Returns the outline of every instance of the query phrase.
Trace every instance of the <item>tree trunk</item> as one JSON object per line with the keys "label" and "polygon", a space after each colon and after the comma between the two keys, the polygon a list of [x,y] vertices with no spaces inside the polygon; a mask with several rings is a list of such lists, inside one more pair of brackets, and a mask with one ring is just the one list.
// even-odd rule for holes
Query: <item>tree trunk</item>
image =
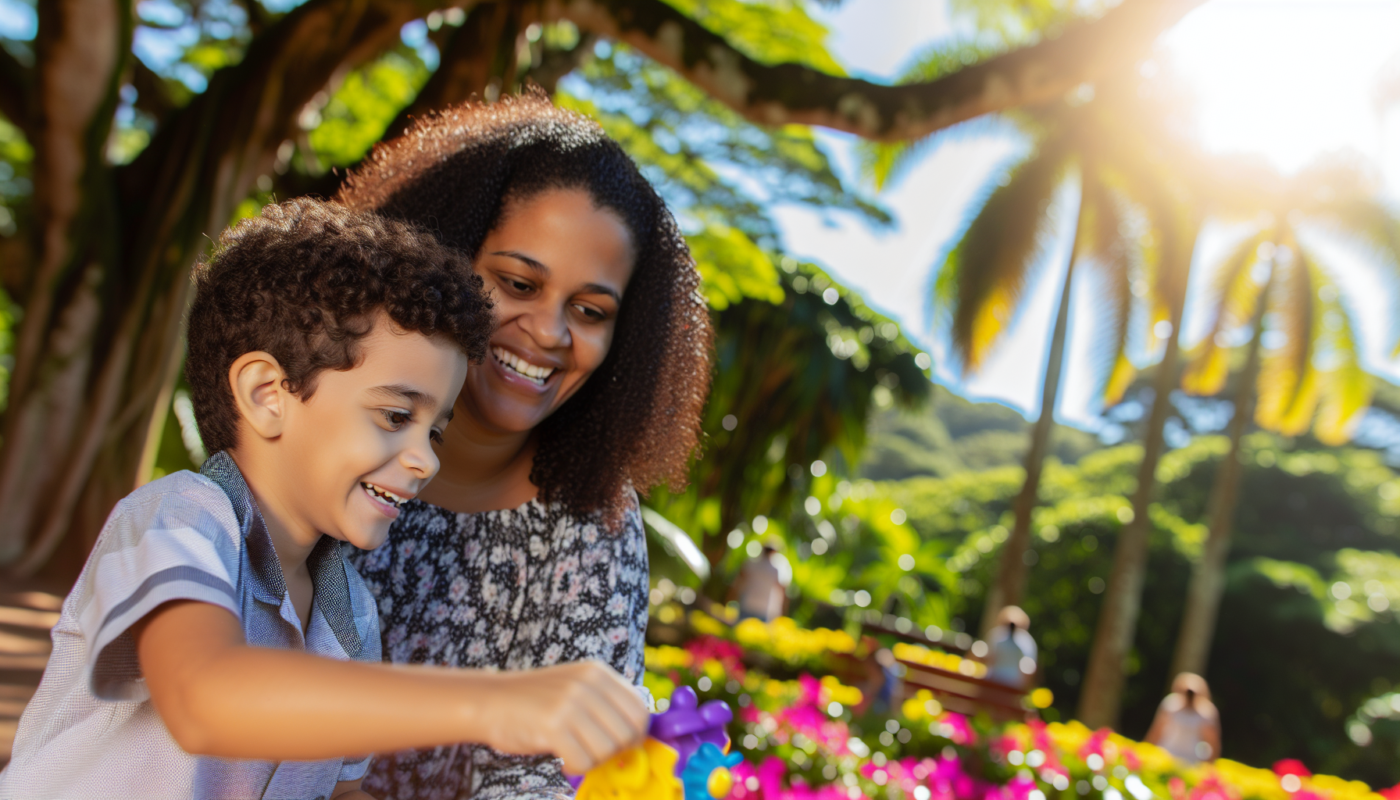
{"label": "tree trunk", "polygon": [[1154,397],[1145,434],[1144,451],[1132,504],[1133,518],[1121,529],[1115,549],[1113,565],[1099,615],[1086,673],[1077,717],[1090,728],[1117,726],[1125,680],[1126,660],[1134,638],[1145,578],[1151,527],[1149,511],[1155,493],[1156,470],[1164,448],[1164,428],[1171,406],[1171,393],[1178,384],[1180,329],[1193,250],[1186,246],[1180,260],[1165,260],[1161,268],[1179,271],[1179,294],[1170,299],[1170,322],[1172,327],[1154,382]]}
{"label": "tree trunk", "polygon": [[1039,415],[1032,429],[1030,445],[1025,457],[1025,479],[1014,504],[1013,528],[1001,551],[997,577],[987,593],[981,626],[983,639],[991,633],[997,613],[1005,606],[1021,604],[1025,592],[1029,564],[1025,561],[1030,545],[1032,514],[1038,500],[1038,490],[1054,424],[1054,416],[1061,380],[1074,273],[1078,261],[1082,234],[1079,228],[1085,221],[1082,202],[1052,334],[1043,386]]}
{"label": "tree trunk", "polygon": [[[34,276],[23,298],[27,315],[17,341],[17,360],[0,459],[0,556],[15,575],[30,576],[46,566],[56,575],[72,577],[114,502],[132,489],[150,429],[179,354],[179,326],[187,299],[190,266],[262,174],[270,170],[277,147],[293,134],[300,109],[340,71],[384,51],[416,12],[412,6],[315,0],[294,10],[252,43],[242,63],[215,74],[204,92],[169,118],[137,161],[115,169],[104,162],[105,141],[116,104],[121,59],[103,58],[103,53],[128,54],[133,10],[120,2],[105,24],[97,0],[70,0],[40,6],[38,106],[51,110],[35,123],[36,216],[41,220]],[[60,542],[74,532],[79,538],[59,562],[50,562]]]}
{"label": "tree trunk", "polygon": [[105,166],[104,147],[118,97],[119,77],[130,49],[132,10],[129,4],[104,0],[64,0],[40,5],[33,98],[34,117],[26,129],[34,148],[34,221],[32,259],[26,280],[21,286],[25,314],[16,336],[15,368],[11,376],[0,471],[0,562],[17,559],[46,509],[59,500],[73,500],[60,491],[68,479],[65,467],[88,419],[95,359],[100,359],[100,330],[109,327],[113,316],[105,313],[104,300],[122,290],[101,280],[119,243],[111,174]]}
{"label": "tree trunk", "polygon": [[1229,430],[1229,446],[1214,484],[1209,504],[1209,533],[1200,560],[1194,565],[1170,676],[1185,672],[1204,674],[1224,586],[1225,566],[1229,550],[1234,516],[1243,469],[1240,450],[1243,434],[1254,413],[1262,331],[1262,321],[1273,280],[1271,275],[1258,300],[1252,321],[1253,331],[1248,347],[1245,367],[1239,378]]}

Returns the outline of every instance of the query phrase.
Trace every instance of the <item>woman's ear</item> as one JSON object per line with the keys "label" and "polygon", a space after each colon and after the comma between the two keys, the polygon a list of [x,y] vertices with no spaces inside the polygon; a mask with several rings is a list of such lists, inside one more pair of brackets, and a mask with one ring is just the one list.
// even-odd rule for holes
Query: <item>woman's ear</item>
{"label": "woman's ear", "polygon": [[236,406],[240,416],[257,436],[266,439],[272,439],[281,435],[285,421],[287,394],[283,386],[286,374],[275,357],[266,352],[256,351],[244,354],[234,361],[229,370],[229,379]]}

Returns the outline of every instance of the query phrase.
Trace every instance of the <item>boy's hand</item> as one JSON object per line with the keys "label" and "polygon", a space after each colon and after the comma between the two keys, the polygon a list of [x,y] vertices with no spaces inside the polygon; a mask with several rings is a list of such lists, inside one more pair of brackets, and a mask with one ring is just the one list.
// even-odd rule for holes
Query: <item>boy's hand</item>
{"label": "boy's hand", "polygon": [[650,716],[636,690],[605,664],[591,660],[528,671],[500,673],[493,677],[501,681],[500,704],[490,716],[492,730],[487,732],[487,743],[498,750],[519,755],[552,754],[563,759],[566,773],[580,775],[622,751],[640,744],[645,738]]}

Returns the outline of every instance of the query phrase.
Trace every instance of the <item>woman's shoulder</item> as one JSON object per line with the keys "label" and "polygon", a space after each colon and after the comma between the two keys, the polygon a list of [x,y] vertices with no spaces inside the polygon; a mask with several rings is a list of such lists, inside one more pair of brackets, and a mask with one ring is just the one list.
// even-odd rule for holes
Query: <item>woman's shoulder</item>
{"label": "woman's shoulder", "polygon": [[633,537],[644,535],[644,530],[639,499],[635,491],[629,486],[623,489],[624,495],[620,497],[619,510],[611,513],[606,509],[582,512],[572,510],[563,502],[553,502],[549,504],[547,512],[556,526],[575,531],[588,531],[612,537]]}

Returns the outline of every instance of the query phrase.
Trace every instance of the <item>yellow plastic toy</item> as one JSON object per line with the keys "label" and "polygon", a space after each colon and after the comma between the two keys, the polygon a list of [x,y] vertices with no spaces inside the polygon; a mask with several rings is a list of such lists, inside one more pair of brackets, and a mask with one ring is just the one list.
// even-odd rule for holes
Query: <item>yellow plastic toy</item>
{"label": "yellow plastic toy", "polygon": [[675,773],[679,756],[676,750],[654,739],[648,738],[641,747],[621,753],[587,773],[577,792],[577,800],[671,800],[683,800],[683,785]]}

